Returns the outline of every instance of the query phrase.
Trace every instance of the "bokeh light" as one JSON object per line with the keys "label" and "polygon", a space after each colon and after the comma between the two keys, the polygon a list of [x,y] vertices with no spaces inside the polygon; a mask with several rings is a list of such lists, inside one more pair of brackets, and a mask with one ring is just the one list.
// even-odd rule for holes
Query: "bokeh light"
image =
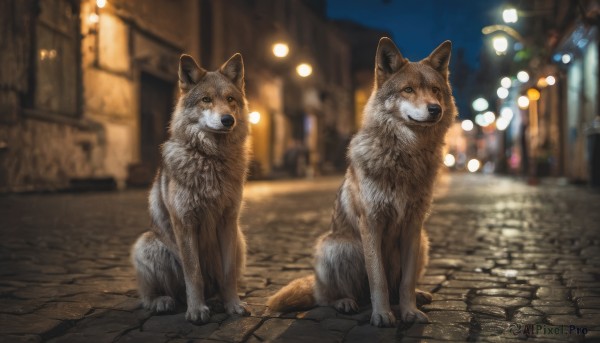
{"label": "bokeh light", "polygon": [[483,98],[479,98],[475,100],[474,100],[472,104],[472,106],[475,111],[479,111],[479,112],[487,110],[489,106],[489,104],[487,100]]}
{"label": "bokeh light", "polygon": [[467,169],[471,172],[473,173],[479,170],[481,164],[480,163],[477,159],[471,159],[467,164]]}
{"label": "bokeh light", "polygon": [[520,96],[517,101],[518,106],[522,109],[527,109],[529,106],[529,102],[530,104],[529,98],[526,96]]}
{"label": "bokeh light", "polygon": [[258,124],[260,122],[261,116],[259,112],[255,111],[249,113],[249,119],[250,123],[254,124]]}
{"label": "bokeh light", "polygon": [[451,154],[449,153],[445,155],[444,160],[444,164],[448,167],[453,167],[455,164],[455,157]]}
{"label": "bokeh light", "polygon": [[311,75],[312,73],[312,67],[310,64],[306,63],[300,63],[296,68],[296,70],[299,76],[303,77],[307,77]]}
{"label": "bokeh light", "polygon": [[505,87],[501,87],[497,89],[497,96],[501,99],[506,99],[508,97],[509,93],[508,89],[504,88]]}
{"label": "bokeh light", "polygon": [[273,54],[277,57],[282,58],[287,56],[289,52],[289,48],[287,44],[283,43],[277,43],[273,45],[272,50]]}
{"label": "bokeh light", "polygon": [[517,79],[522,83],[528,82],[530,77],[529,78],[529,74],[525,71],[519,71],[517,74]]}
{"label": "bokeh light", "polygon": [[464,131],[471,131],[474,127],[474,125],[472,121],[467,119],[467,120],[462,121],[461,126]]}

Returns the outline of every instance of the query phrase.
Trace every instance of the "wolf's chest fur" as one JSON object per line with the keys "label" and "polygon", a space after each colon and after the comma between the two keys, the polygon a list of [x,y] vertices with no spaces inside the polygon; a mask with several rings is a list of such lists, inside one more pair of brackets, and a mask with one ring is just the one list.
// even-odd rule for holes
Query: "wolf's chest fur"
{"label": "wolf's chest fur", "polygon": [[186,212],[214,212],[215,208],[222,209],[232,205],[234,201],[238,201],[240,195],[245,173],[243,154],[238,153],[235,148],[227,150],[235,155],[237,159],[229,158],[223,155],[208,154],[202,150],[174,141],[167,141],[163,148],[164,168],[170,179],[175,182],[178,195],[174,200],[178,202],[177,207],[182,209]]}
{"label": "wolf's chest fur", "polygon": [[360,180],[361,192],[367,201],[367,206],[371,206],[374,211],[393,221],[400,220],[413,211],[420,212],[427,211],[431,197],[433,182],[439,164],[437,151],[431,148],[417,149],[407,146],[406,142],[393,137],[383,137],[380,132],[367,130],[357,137],[357,142],[353,142],[350,153],[352,166],[364,176]]}

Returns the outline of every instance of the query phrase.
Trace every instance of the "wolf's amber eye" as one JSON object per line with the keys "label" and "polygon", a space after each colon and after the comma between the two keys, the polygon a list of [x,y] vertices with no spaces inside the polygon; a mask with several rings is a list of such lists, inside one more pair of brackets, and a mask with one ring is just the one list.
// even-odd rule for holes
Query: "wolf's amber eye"
{"label": "wolf's amber eye", "polygon": [[202,100],[202,102],[208,103],[212,102],[212,98],[210,97],[204,97],[200,100]]}
{"label": "wolf's amber eye", "polygon": [[414,91],[412,87],[407,87],[402,90],[407,93],[412,93]]}
{"label": "wolf's amber eye", "polygon": [[235,99],[233,97],[229,96],[225,99],[229,102],[233,102]]}
{"label": "wolf's amber eye", "polygon": [[436,87],[433,87],[432,90],[434,94],[438,94],[440,91],[440,89]]}

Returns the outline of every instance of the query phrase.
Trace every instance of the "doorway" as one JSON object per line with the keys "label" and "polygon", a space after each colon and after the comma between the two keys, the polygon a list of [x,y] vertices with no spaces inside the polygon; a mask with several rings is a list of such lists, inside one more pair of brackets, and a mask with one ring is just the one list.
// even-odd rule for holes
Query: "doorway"
{"label": "doorway", "polygon": [[140,163],[130,167],[128,184],[132,186],[146,186],[151,183],[156,172],[161,162],[160,146],[168,139],[168,127],[174,105],[174,96],[175,84],[154,76],[142,71],[140,79],[140,159]]}

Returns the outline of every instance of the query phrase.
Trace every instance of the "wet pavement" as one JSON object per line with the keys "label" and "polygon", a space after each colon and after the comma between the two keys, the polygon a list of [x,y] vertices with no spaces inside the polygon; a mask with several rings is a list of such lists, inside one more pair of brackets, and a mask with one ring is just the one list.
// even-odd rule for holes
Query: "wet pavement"
{"label": "wet pavement", "polygon": [[214,313],[209,324],[195,326],[185,321],[183,306],[175,315],[153,315],[140,308],[135,287],[134,273],[129,261],[130,246],[148,224],[145,190],[104,193],[14,195],[0,196],[0,342],[200,342],[204,341],[247,342],[295,342],[480,341],[600,341],[600,194],[581,187],[548,184],[529,186],[518,180],[491,176],[457,174],[442,177],[438,185],[433,210],[426,226],[431,238],[431,255],[429,268],[419,287],[434,293],[433,303],[421,307],[431,320],[430,324],[408,325],[401,323],[395,328],[382,329],[369,326],[370,308],[364,308],[356,315],[343,315],[328,307],[293,313],[265,315],[265,299],[291,279],[310,274],[314,240],[327,229],[336,191],[342,179],[335,177],[306,181],[251,182],[246,191],[246,204],[242,220],[248,243],[248,264],[240,293],[253,312],[250,317],[229,317],[222,313]]}

